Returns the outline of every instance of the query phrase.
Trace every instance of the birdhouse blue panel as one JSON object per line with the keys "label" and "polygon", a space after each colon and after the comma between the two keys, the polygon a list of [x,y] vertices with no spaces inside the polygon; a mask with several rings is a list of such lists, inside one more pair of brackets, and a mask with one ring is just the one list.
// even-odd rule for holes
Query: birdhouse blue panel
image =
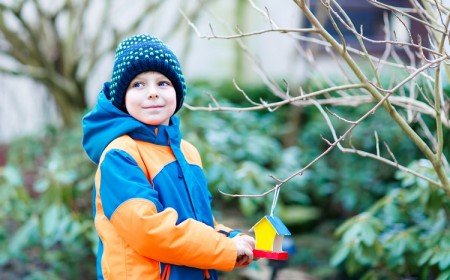
{"label": "birdhouse blue panel", "polygon": [[265,216],[273,226],[278,235],[291,235],[290,231],[287,228],[279,218],[275,216]]}

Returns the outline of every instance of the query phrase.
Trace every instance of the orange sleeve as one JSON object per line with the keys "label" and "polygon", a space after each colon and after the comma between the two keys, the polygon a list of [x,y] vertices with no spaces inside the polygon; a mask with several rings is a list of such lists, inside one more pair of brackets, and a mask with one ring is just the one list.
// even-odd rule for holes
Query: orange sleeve
{"label": "orange sleeve", "polygon": [[144,256],[161,262],[198,268],[203,269],[215,269],[229,271],[233,269],[235,265],[237,254],[237,250],[233,241],[224,235],[217,232],[212,228],[202,223],[192,219],[188,219],[177,225],[176,224],[178,216],[177,212],[172,208],[168,208],[158,213],[155,206],[150,200],[140,199],[132,199],[125,202],[117,208],[111,218],[111,222],[117,231],[135,251]]}
{"label": "orange sleeve", "polygon": [[232,229],[223,225],[224,224],[219,224],[214,218],[214,226],[216,231],[223,231],[228,232],[228,233],[232,231]]}

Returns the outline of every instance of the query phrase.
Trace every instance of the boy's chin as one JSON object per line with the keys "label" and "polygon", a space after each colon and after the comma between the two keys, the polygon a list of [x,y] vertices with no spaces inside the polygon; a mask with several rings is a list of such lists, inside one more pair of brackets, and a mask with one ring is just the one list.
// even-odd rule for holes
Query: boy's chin
{"label": "boy's chin", "polygon": [[166,120],[160,119],[144,119],[139,121],[147,125],[155,126],[162,125],[169,125],[170,121],[170,119]]}

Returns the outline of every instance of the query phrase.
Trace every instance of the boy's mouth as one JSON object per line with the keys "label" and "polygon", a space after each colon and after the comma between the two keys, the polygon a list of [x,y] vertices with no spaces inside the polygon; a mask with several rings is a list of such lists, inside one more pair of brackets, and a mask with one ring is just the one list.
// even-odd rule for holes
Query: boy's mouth
{"label": "boy's mouth", "polygon": [[143,109],[157,109],[165,107],[162,105],[149,105],[147,106],[142,106]]}

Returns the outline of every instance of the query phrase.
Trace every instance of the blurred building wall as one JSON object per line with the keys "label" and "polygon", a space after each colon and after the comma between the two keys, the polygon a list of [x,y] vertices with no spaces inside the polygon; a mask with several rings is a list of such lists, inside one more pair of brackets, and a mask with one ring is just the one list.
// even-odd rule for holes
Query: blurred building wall
{"label": "blurred building wall", "polygon": [[[56,124],[60,121],[51,97],[46,93],[45,88],[25,78],[13,77],[1,74],[0,79],[0,143],[6,143],[15,137],[24,135],[40,133],[44,129],[46,124]],[[235,42],[231,40],[214,39],[210,40],[198,38],[194,31],[184,22],[184,32],[178,32],[172,36],[167,36],[166,43],[170,45],[178,55],[182,55],[185,44],[186,36],[192,36],[192,46],[186,57],[183,57],[182,63],[187,82],[197,79],[231,81],[234,77],[243,82],[259,82],[260,78],[253,68],[251,60],[245,59],[243,72],[243,77],[236,77],[234,70]],[[261,62],[264,69],[272,76],[276,78],[302,75],[301,61],[293,59],[295,40],[290,39],[286,36],[274,33],[268,33],[263,35],[244,39],[250,50]],[[205,34],[210,34],[209,23],[213,26],[216,35],[226,35],[231,33],[224,22],[233,28],[235,24],[235,1],[221,0],[208,5],[208,11],[202,11],[201,16],[196,24],[201,32]],[[282,27],[298,27],[300,13],[298,8],[290,1],[278,1],[263,0],[255,2],[262,8],[267,7],[273,20]],[[167,35],[167,28],[176,18],[181,16],[178,10],[181,0],[170,0],[156,17],[152,17],[146,26],[152,27],[141,31],[159,36]],[[97,93],[103,82],[109,79],[113,62],[113,57],[109,55],[106,59],[102,60],[93,72],[87,87],[88,101],[91,107],[95,102]],[[251,7],[247,7],[246,15],[244,20],[245,26],[241,27],[244,32],[266,29],[270,26],[267,20],[257,11]],[[123,9],[116,9],[118,24],[127,24],[127,16],[133,16],[125,13]]]}

